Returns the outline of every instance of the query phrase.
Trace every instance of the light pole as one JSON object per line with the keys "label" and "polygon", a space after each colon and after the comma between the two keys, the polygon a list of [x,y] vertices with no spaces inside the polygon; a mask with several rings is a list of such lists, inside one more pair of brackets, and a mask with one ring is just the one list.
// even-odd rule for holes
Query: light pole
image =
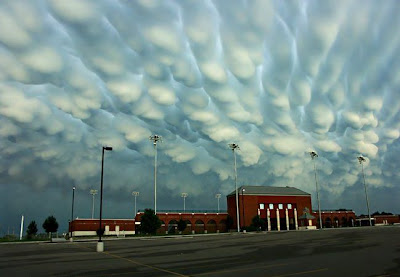
{"label": "light pole", "polygon": [[102,233],[102,208],[103,190],[103,183],[104,159],[104,152],[107,151],[112,151],[112,147],[107,147],[103,146],[102,149],[102,157],[101,176],[101,181],[100,200],[100,207],[99,226],[99,240],[97,246],[97,252],[103,252],[104,250],[104,245],[101,239]]}
{"label": "light pole", "polygon": [[154,211],[156,215],[157,209],[156,201],[157,199],[157,142],[160,141],[162,142],[162,137],[158,135],[154,135],[149,137],[149,140],[153,141],[155,155],[154,156]]}
{"label": "light pole", "polygon": [[185,210],[185,200],[188,195],[188,193],[182,193],[181,196],[183,198],[184,202],[183,201],[184,206],[183,204],[184,209],[183,209],[185,213],[186,208]]}
{"label": "light pole", "polygon": [[243,197],[245,190],[245,188],[242,188],[241,192],[242,190],[242,217],[243,225],[243,229],[244,231],[245,223],[245,213],[244,208],[245,210],[244,201],[244,197]]}
{"label": "light pole", "polygon": [[139,192],[135,191],[133,191],[132,194],[134,196],[135,202],[135,218],[136,216],[137,210],[136,203],[136,199],[138,195],[139,197]]}
{"label": "light pole", "polygon": [[308,153],[310,154],[312,161],[313,159],[314,169],[315,177],[316,187],[317,199],[318,203],[319,219],[320,229],[324,228],[322,226],[321,210],[320,207],[319,188],[317,178],[316,166],[315,161],[314,159],[318,157],[318,154],[316,152],[312,151]]}
{"label": "light pole", "polygon": [[216,193],[215,198],[217,198],[217,202],[218,212],[219,214],[220,208],[219,201],[221,197],[221,194],[217,194]]}
{"label": "light pole", "polygon": [[94,208],[95,196],[98,192],[98,190],[92,189],[91,188],[90,193],[92,196],[92,220],[94,217]]}
{"label": "light pole", "polygon": [[369,202],[367,190],[365,179],[365,176],[363,168],[363,163],[367,161],[366,160],[364,157],[361,156],[357,157],[357,158],[362,167],[363,180],[364,184],[365,194],[367,207],[369,220],[370,226],[372,226],[371,216],[370,213]]}
{"label": "light pole", "polygon": [[240,225],[239,216],[238,197],[237,180],[237,176],[236,159],[236,154],[235,150],[240,150],[239,145],[235,143],[232,143],[228,145],[231,149],[233,153],[234,157],[234,165],[235,183],[235,189],[236,207],[237,227],[237,231],[239,234],[240,230],[239,223]]}
{"label": "light pole", "polygon": [[71,216],[70,231],[70,241],[72,241],[73,240],[72,235],[73,218],[74,208],[74,198],[75,186],[73,186],[72,191],[72,205]]}

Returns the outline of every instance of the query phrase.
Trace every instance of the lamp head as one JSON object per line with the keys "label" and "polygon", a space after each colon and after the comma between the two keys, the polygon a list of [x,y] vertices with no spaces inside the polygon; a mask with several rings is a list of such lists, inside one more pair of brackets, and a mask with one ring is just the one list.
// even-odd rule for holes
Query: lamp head
{"label": "lamp head", "polygon": [[318,158],[318,154],[314,151],[313,151],[309,152],[309,153],[312,159],[316,158],[317,156]]}
{"label": "lamp head", "polygon": [[103,149],[107,151],[111,151],[114,149],[112,147],[104,146],[103,145]]}
{"label": "lamp head", "polygon": [[367,160],[363,157],[361,156],[360,156],[356,158],[358,159],[358,160],[360,164],[361,164]]}
{"label": "lamp head", "polygon": [[235,150],[240,150],[240,148],[238,144],[234,143],[229,143],[231,144],[228,144],[230,148],[234,151]]}

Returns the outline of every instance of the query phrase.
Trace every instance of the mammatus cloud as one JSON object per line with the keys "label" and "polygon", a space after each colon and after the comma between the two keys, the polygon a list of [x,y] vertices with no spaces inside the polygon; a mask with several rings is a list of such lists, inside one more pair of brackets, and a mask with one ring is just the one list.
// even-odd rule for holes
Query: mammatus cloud
{"label": "mammatus cloud", "polygon": [[[109,209],[111,215],[120,216],[122,207],[129,207],[129,200],[120,196],[134,190],[139,191],[143,207],[152,207],[153,158],[155,149],[147,137],[153,134],[161,135],[164,141],[158,144],[158,186],[161,208],[180,208],[180,192],[189,192],[188,204],[195,208],[214,208],[214,193],[228,194],[233,190],[233,155],[227,144],[233,142],[239,143],[241,150],[237,152],[239,184],[294,186],[314,194],[313,166],[307,151],[318,151],[317,167],[325,208],[338,208],[337,204],[350,205],[346,194],[360,185],[360,166],[357,162],[357,155],[366,156],[365,172],[369,188],[383,192],[398,189],[400,176],[395,165],[399,163],[400,96],[399,54],[400,40],[397,34],[400,24],[396,11],[400,8],[397,0],[378,3],[374,1],[240,1],[98,1],[19,0],[0,2],[0,184],[6,192],[15,187],[22,191],[67,193],[74,184],[85,196],[90,188],[98,188],[102,145],[111,145],[115,151],[106,153],[106,181],[110,199],[116,206]],[[398,209],[394,203],[372,201],[373,209]],[[10,198],[3,193],[2,200],[10,204]],[[363,205],[354,203],[354,208],[364,210]]]}

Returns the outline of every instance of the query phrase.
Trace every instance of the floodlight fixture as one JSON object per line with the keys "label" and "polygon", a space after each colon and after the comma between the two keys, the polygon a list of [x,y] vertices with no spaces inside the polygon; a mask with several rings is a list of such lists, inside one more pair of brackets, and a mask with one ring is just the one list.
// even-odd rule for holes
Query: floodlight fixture
{"label": "floodlight fixture", "polygon": [[312,159],[319,157],[318,156],[318,154],[314,151],[313,151],[309,152],[309,153]]}

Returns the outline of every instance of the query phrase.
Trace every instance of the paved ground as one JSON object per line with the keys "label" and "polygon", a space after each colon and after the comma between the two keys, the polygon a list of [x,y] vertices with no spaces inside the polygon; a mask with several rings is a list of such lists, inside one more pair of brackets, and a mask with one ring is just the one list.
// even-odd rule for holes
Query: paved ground
{"label": "paved ground", "polygon": [[229,234],[160,238],[126,239],[105,241],[105,253],[95,253],[96,242],[76,242],[70,243],[0,244],[0,276],[247,276],[392,276],[400,276],[400,226],[372,227],[332,229],[327,230],[265,233]]}

